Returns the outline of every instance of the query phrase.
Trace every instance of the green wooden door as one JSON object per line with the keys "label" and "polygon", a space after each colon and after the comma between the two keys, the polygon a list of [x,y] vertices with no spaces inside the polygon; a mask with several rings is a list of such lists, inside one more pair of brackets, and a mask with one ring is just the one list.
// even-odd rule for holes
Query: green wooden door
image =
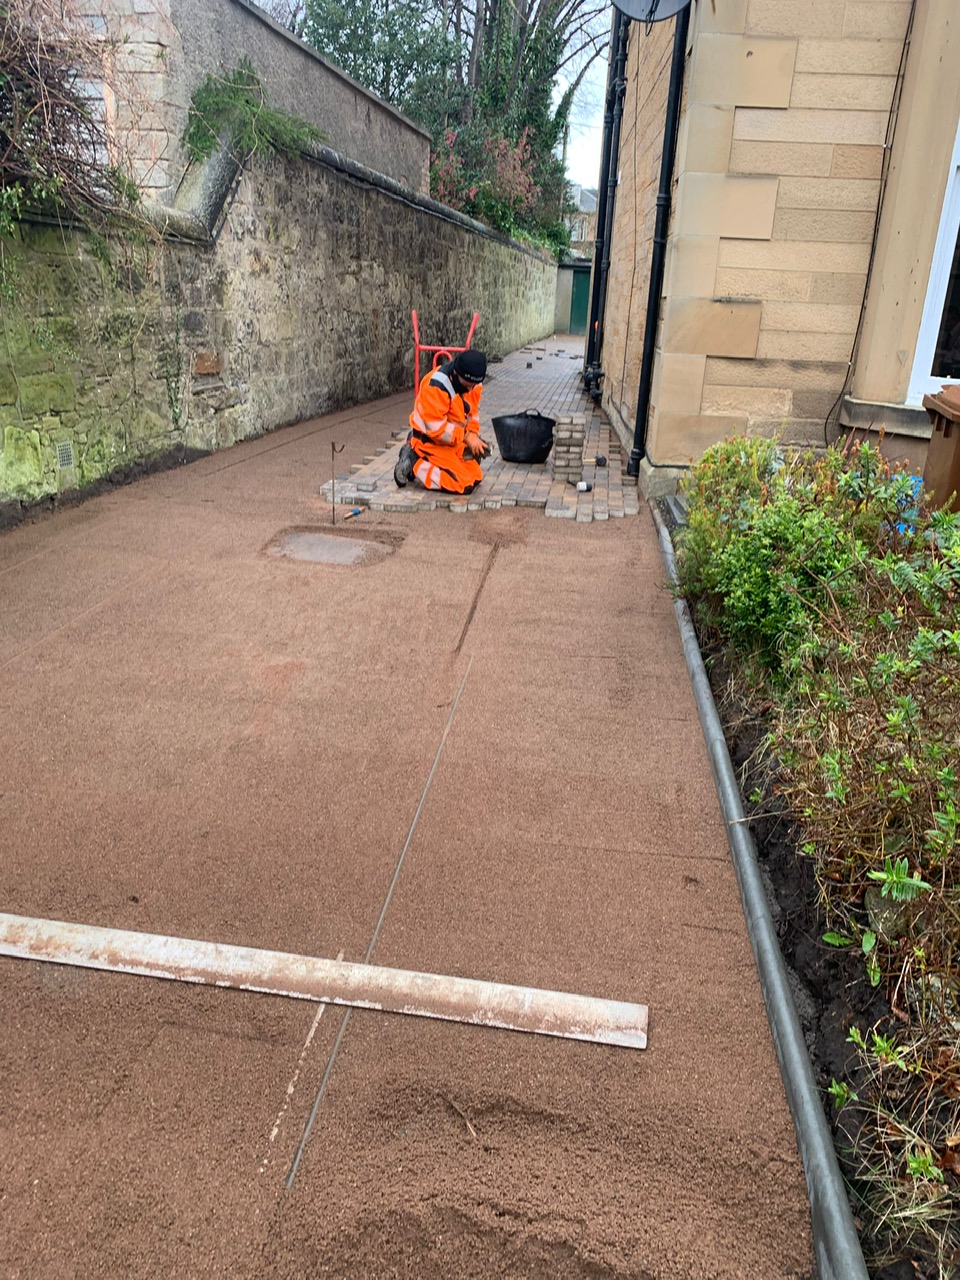
{"label": "green wooden door", "polygon": [[570,324],[569,333],[574,334],[585,334],[588,322],[590,274],[588,270],[574,270],[572,284]]}

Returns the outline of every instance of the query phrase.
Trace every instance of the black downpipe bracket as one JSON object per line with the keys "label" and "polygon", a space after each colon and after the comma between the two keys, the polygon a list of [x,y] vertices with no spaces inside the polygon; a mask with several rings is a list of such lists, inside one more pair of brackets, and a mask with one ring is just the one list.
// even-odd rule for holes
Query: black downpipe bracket
{"label": "black downpipe bracket", "polygon": [[619,151],[619,139],[626,83],[625,72],[629,18],[619,10],[615,8],[611,34],[611,59],[608,73],[597,214],[597,238],[595,242],[594,263],[584,378],[587,390],[596,398],[599,394],[599,382],[602,375],[599,362],[610,259],[610,246],[617,175],[616,165]]}
{"label": "black downpipe bracket", "polygon": [[671,193],[676,153],[689,21],[689,5],[676,14],[672,60],[666,112],[655,225],[633,446],[627,464],[627,476],[638,477],[640,461],[645,452],[653,372],[665,263],[671,201]]}

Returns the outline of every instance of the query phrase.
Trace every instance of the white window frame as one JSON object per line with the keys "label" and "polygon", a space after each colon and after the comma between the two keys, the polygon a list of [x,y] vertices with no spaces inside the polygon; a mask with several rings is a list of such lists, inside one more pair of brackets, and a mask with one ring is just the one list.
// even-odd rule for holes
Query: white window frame
{"label": "white window frame", "polygon": [[936,244],[930,270],[925,301],[917,341],[914,361],[906,399],[907,404],[919,406],[924,395],[938,393],[943,385],[960,383],[960,379],[931,376],[931,371],[940,330],[950,273],[960,231],[960,126],[958,128],[949,171]]}

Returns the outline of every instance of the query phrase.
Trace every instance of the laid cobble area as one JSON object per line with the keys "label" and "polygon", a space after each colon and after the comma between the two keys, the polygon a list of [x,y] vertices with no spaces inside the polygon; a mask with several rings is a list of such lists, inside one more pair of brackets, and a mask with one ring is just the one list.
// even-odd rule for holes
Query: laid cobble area
{"label": "laid cobble area", "polygon": [[[489,367],[481,408],[481,431],[492,447],[481,484],[471,495],[450,495],[425,490],[413,483],[400,490],[392,475],[402,441],[407,435],[407,422],[401,421],[382,448],[349,473],[321,486],[320,495],[336,504],[397,513],[447,509],[455,513],[511,507],[540,508],[547,516],[589,523],[639,514],[639,498],[636,485],[625,476],[620,442],[599,407],[594,404],[571,375],[571,361],[583,362],[582,341],[575,337],[556,337],[524,347]],[[544,464],[521,464],[505,461],[499,453],[490,419],[496,416],[524,413],[530,409],[557,420],[557,436],[563,429],[565,419],[584,423],[583,463],[579,478],[591,485],[589,491],[579,492],[575,480],[553,475],[553,450]]]}

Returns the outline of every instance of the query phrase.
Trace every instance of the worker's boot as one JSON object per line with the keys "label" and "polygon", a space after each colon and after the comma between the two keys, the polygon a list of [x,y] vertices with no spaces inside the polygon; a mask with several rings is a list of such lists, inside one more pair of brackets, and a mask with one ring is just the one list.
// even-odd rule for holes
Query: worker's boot
{"label": "worker's boot", "polygon": [[409,444],[405,443],[401,447],[399,456],[394,471],[395,484],[399,487],[405,487],[408,482],[413,479],[414,471],[417,456]]}

